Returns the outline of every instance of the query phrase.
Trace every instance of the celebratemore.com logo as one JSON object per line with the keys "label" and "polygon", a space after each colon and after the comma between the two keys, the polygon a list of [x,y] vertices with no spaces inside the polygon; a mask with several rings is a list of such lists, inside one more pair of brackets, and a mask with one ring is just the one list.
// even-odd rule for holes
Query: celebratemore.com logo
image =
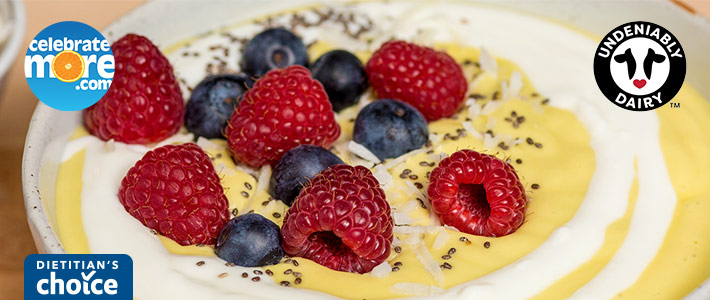
{"label": "celebratemore.com logo", "polygon": [[26,257],[24,264],[24,299],[112,299],[129,300],[133,298],[133,261],[127,254],[33,254]]}
{"label": "celebratemore.com logo", "polygon": [[71,21],[66,21],[53,24],[42,30],[30,43],[25,57],[24,68],[26,79],[31,90],[39,100],[53,108],[64,111],[74,111],[83,109],[94,104],[103,97],[111,85],[115,69],[114,57],[109,43],[102,34],[92,27],[83,23]]}

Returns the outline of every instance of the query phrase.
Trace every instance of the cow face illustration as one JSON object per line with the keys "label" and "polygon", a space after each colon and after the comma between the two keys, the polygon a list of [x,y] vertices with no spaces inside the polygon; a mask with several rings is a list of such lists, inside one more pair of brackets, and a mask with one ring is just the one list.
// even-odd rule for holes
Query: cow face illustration
{"label": "cow face illustration", "polygon": [[666,51],[656,42],[650,39],[641,37],[630,39],[624,42],[615,49],[610,64],[611,73],[614,80],[619,87],[626,92],[635,95],[644,95],[652,93],[659,89],[665,82],[668,77],[670,67]]}

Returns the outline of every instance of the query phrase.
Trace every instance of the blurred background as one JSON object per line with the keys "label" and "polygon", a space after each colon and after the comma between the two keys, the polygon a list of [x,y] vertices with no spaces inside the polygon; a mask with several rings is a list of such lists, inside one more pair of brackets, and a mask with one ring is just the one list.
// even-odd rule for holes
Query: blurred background
{"label": "blurred background", "polygon": [[[71,20],[85,23],[100,30],[117,18],[146,1],[144,0],[24,0],[25,16],[19,16],[25,20],[24,37],[21,37],[16,57],[11,59],[11,66],[6,74],[0,74],[0,78],[5,78],[0,85],[0,300],[9,299],[21,299],[23,294],[23,263],[26,256],[36,252],[27,224],[21,186],[21,161],[25,137],[32,113],[38,101],[31,92],[24,77],[23,57],[30,40],[40,31],[47,26],[57,22]],[[12,7],[10,0],[0,0],[0,58],[3,52],[11,49],[3,49],[3,37],[12,34],[17,29],[7,25],[7,16]],[[710,16],[710,0],[672,0],[692,12]]]}

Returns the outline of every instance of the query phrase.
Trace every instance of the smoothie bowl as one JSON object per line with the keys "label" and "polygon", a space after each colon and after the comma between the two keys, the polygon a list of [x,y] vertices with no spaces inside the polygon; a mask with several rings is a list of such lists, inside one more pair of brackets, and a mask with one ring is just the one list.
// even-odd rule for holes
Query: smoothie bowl
{"label": "smoothie bowl", "polygon": [[[699,33],[709,36],[710,26],[667,2],[657,2],[639,15],[670,11],[675,17],[663,24],[681,40],[688,57],[688,77],[673,103],[645,113],[621,110],[603,97],[593,78],[592,59],[601,34],[629,20],[622,7],[595,8],[580,15],[558,8],[526,7],[537,15],[488,4],[457,2],[404,2],[280,3],[273,1],[245,10],[246,4],[214,2],[221,9],[205,10],[202,4],[152,2],[140,8],[103,30],[117,54],[117,74],[111,90],[98,104],[83,112],[57,112],[40,104],[33,117],[24,155],[23,181],[30,226],[40,251],[51,253],[127,253],[134,259],[135,299],[320,298],[376,299],[405,297],[509,299],[707,298],[710,273],[710,185],[710,141],[710,109],[707,78],[709,39],[690,38]],[[588,32],[554,20],[572,20]],[[597,14],[609,15],[609,22],[592,21]]]}

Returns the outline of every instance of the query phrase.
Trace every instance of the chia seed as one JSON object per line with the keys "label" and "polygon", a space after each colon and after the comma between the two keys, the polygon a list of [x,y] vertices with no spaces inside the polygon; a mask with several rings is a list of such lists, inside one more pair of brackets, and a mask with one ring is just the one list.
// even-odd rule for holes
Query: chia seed
{"label": "chia seed", "polygon": [[490,248],[491,245],[489,241],[485,241],[487,242],[484,242],[483,247],[487,249]]}
{"label": "chia seed", "polygon": [[199,261],[195,264],[198,266],[203,266],[205,263],[205,261]]}
{"label": "chia seed", "polygon": [[534,189],[539,189],[540,187],[540,185],[536,183],[535,183],[531,185],[531,188]]}
{"label": "chia seed", "polygon": [[244,183],[244,184],[247,189],[250,190],[253,188],[251,184],[247,182]]}

